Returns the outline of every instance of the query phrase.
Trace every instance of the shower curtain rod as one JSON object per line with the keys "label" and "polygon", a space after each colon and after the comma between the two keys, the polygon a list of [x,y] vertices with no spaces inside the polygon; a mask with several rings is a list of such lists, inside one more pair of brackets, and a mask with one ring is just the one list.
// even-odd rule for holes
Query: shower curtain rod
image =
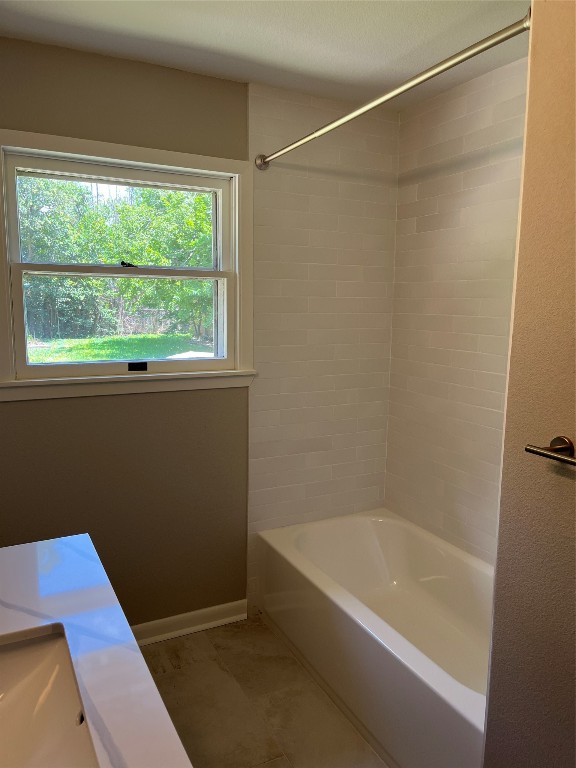
{"label": "shower curtain rod", "polygon": [[530,29],[530,8],[527,15],[521,20],[470,46],[422,72],[386,94],[360,107],[354,111],[326,125],[277,151],[267,156],[260,153],[255,159],[255,165],[260,170],[266,170],[272,161],[293,150],[353,120],[392,99],[473,57],[512,38]]}

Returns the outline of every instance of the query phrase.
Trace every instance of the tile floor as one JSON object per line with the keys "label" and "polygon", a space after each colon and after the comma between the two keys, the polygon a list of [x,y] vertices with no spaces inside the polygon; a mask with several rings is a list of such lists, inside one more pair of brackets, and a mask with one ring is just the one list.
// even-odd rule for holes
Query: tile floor
{"label": "tile floor", "polygon": [[384,763],[296,659],[289,649],[260,620],[252,619],[142,647],[142,651],[184,746],[195,768],[386,768]]}

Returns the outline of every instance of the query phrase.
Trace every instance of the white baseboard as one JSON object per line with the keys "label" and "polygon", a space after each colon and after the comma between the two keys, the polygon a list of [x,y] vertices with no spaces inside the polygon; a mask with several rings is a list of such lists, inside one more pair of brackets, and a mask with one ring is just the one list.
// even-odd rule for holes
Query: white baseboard
{"label": "white baseboard", "polygon": [[247,619],[247,601],[244,600],[223,604],[132,626],[132,630],[139,645],[141,646],[184,635],[242,620]]}

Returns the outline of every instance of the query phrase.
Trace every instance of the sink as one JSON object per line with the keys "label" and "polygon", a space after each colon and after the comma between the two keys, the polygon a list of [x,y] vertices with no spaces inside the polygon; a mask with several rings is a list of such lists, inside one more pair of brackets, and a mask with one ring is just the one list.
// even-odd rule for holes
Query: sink
{"label": "sink", "polygon": [[0,765],[12,768],[100,768],[85,718],[83,706],[63,626],[55,623],[15,633],[0,635]]}

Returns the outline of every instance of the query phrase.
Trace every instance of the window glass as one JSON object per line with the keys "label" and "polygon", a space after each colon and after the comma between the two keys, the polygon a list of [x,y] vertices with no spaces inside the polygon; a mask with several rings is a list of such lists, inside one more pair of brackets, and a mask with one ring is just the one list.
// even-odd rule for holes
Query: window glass
{"label": "window glass", "polygon": [[112,361],[189,360],[217,357],[215,312],[217,307],[217,279],[179,279],[163,277],[132,277],[50,274],[23,271],[23,282],[27,364],[34,365]]}
{"label": "window glass", "polygon": [[86,179],[55,178],[51,176],[19,172],[17,178],[17,199],[21,262],[75,264],[102,264],[119,265],[122,261],[139,266],[182,268],[216,268],[214,229],[214,192],[129,184],[94,178]]}

